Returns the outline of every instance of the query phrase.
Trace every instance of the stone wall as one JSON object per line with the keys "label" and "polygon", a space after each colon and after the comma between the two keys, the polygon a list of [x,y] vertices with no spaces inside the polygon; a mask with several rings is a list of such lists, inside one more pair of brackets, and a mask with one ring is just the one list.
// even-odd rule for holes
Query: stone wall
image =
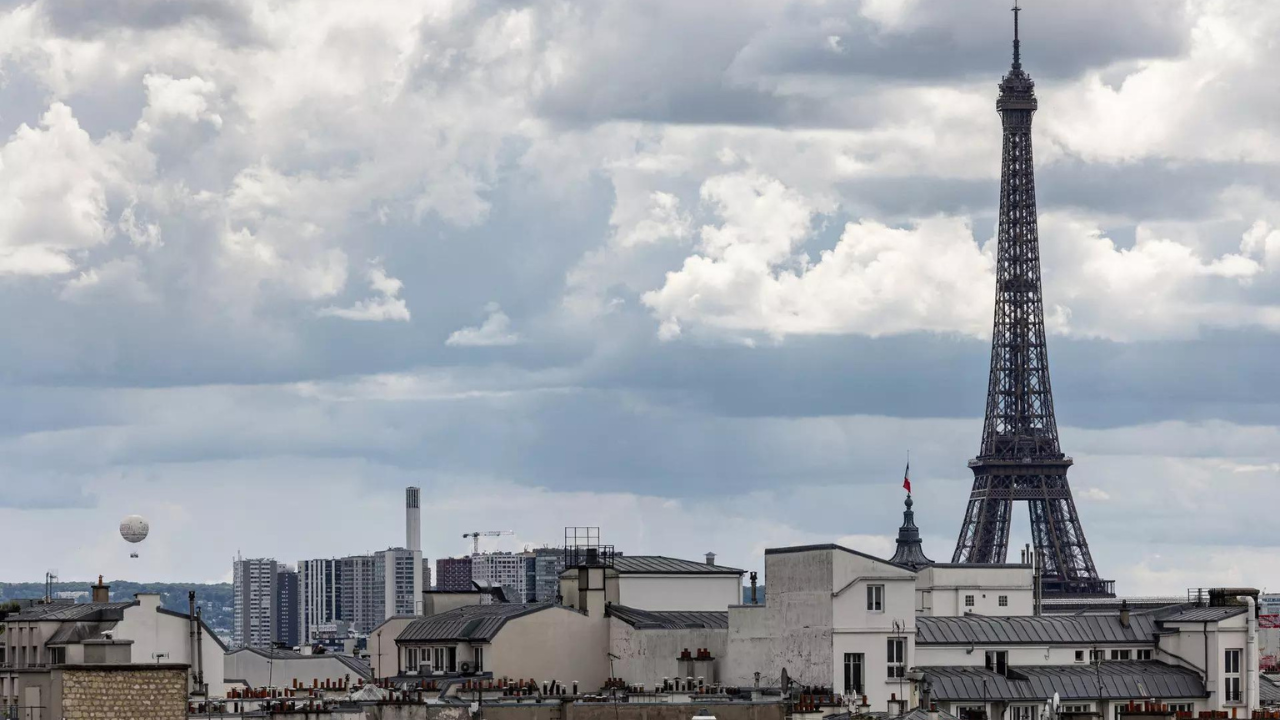
{"label": "stone wall", "polygon": [[61,714],[57,716],[66,720],[187,720],[187,665],[91,665],[87,666],[68,666],[54,670],[54,685],[61,707]]}

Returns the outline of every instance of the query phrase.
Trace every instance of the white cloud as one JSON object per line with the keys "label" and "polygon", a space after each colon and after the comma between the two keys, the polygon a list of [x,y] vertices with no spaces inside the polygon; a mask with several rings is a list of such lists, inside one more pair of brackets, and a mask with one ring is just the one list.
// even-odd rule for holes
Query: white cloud
{"label": "white cloud", "polygon": [[1095,487],[1091,487],[1085,489],[1079,493],[1079,497],[1085,500],[1104,502],[1111,499],[1111,495],[1105,491]]}
{"label": "white cloud", "polygon": [[[852,334],[874,336],[926,331],[987,337],[990,332],[995,281],[992,247],[980,247],[966,217],[919,218],[904,228],[892,228],[870,218],[848,223],[836,245],[813,261],[799,249],[832,212],[823,197],[812,198],[755,171],[713,177],[702,186],[702,199],[719,219],[719,224],[702,226],[699,250],[642,298],[659,322],[659,337],[670,341],[691,328],[738,336],[760,334],[781,338],[791,335]],[[1266,271],[1280,262],[1280,235],[1260,220],[1238,242],[1239,249],[1205,257],[1197,225],[1185,223],[1176,239],[1156,234],[1173,226],[1137,225],[1133,247],[1121,247],[1103,232],[1098,218],[1062,212],[1043,213],[1040,228],[1047,326],[1053,333],[1122,341],[1194,337],[1209,328],[1257,327],[1280,331],[1280,306],[1273,301],[1280,279]]]}
{"label": "white cloud", "polygon": [[660,321],[660,338],[677,338],[685,328],[703,326],[724,331],[773,335],[855,333],[872,336],[925,329],[981,334],[990,318],[992,259],[978,248],[962,218],[923,219],[910,229],[894,229],[873,221],[848,224],[835,249],[823,252],[816,263],[797,253],[799,245],[810,236],[815,217],[825,202],[810,200],[772,178],[749,172],[711,178],[703,185],[702,196],[723,222],[702,227],[700,253],[685,259],[682,269],[668,274],[662,287],[642,297]]}
{"label": "white cloud", "polygon": [[1192,338],[1208,327],[1259,327],[1280,331],[1280,318],[1267,295],[1267,286],[1258,284],[1265,267],[1246,253],[1258,244],[1253,234],[1240,241],[1245,253],[1229,252],[1207,259],[1188,241],[1157,236],[1155,229],[1139,224],[1132,247],[1121,248],[1090,219],[1052,212],[1041,217],[1042,254],[1044,258],[1046,311],[1052,319],[1052,329],[1059,333],[1124,341],[1164,338]]}
{"label": "white cloud", "polygon": [[462,328],[452,333],[447,339],[445,344],[450,346],[469,347],[510,346],[520,342],[519,334],[510,331],[510,320],[497,303],[489,303],[485,308],[488,315],[483,323],[478,326]]}
{"label": "white cloud", "polygon": [[1279,108],[1276,80],[1269,71],[1278,58],[1272,39],[1280,29],[1280,17],[1270,0],[1240,0],[1232,2],[1198,0],[1187,4],[1194,18],[1188,51],[1179,57],[1155,59],[1124,68],[1095,69],[1055,93],[1052,112],[1041,112],[1048,136],[1067,151],[1092,161],[1125,162],[1152,157],[1225,161],[1280,162],[1280,138],[1273,121]]}
{"label": "white cloud", "polygon": [[168,118],[180,118],[190,122],[207,121],[216,128],[221,127],[223,121],[220,115],[213,111],[211,99],[216,93],[216,84],[196,76],[177,79],[162,73],[144,75],[143,82],[146,89],[148,100],[146,116],[149,120],[158,121]]}
{"label": "white cloud", "polygon": [[36,129],[23,123],[0,150],[0,273],[31,275],[65,274],[76,266],[75,253],[107,243],[112,230],[107,217],[109,193],[121,183],[113,154],[94,142],[80,126],[69,107],[55,102],[42,117]]}
{"label": "white cloud", "polygon": [[371,288],[376,296],[372,298],[359,301],[349,308],[328,307],[320,310],[319,315],[343,318],[348,320],[381,322],[386,321],[409,321],[411,316],[404,299],[398,297],[404,285],[400,280],[388,276],[380,265],[374,264],[368,269],[367,276]]}
{"label": "white cloud", "polygon": [[679,198],[671,193],[656,191],[650,194],[648,206],[635,217],[622,217],[622,202],[616,203],[611,224],[618,228],[616,242],[623,247],[654,243],[667,239],[683,239],[691,233],[690,218],[681,212]]}

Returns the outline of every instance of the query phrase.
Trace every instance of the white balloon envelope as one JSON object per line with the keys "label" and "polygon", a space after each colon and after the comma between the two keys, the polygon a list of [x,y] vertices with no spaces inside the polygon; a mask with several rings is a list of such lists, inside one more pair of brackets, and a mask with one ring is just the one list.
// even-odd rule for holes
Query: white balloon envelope
{"label": "white balloon envelope", "polygon": [[123,539],[131,543],[139,543],[147,537],[149,530],[149,526],[146,520],[138,515],[129,515],[122,520],[120,524],[120,533]]}

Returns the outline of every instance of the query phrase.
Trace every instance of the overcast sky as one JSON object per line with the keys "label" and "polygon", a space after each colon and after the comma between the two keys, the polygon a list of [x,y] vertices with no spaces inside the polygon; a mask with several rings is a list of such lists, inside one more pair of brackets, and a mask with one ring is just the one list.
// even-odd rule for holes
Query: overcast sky
{"label": "overcast sky", "polygon": [[[1011,59],[1008,0],[458,0],[358,3],[341,0],[0,0],[0,525],[7,540],[0,581],[39,580],[52,568],[65,579],[225,580],[235,553],[289,560],[360,553],[403,543],[403,486],[423,487],[423,542],[428,557],[463,553],[465,530],[514,530],[487,549],[559,542],[565,525],[596,525],[617,548],[762,568],[764,547],[836,541],[886,556],[901,518],[901,470],[910,451],[918,520],[931,558],[949,561],[971,483],[986,388],[1000,144],[995,88]],[[1037,82],[1036,159],[1050,356],[1063,449],[1076,459],[1070,477],[1097,567],[1124,594],[1178,593],[1211,583],[1280,588],[1280,388],[1280,44],[1280,6],[1270,0],[1026,0],[1023,64]],[[119,518],[136,511],[152,523],[138,561],[116,534]],[[1018,509],[1011,555],[1030,536],[1025,508]]]}

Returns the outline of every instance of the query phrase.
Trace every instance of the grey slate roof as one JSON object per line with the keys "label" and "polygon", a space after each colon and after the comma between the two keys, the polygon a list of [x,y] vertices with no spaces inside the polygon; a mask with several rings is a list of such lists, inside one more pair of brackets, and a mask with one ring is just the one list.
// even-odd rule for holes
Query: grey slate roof
{"label": "grey slate roof", "polygon": [[702,611],[650,611],[613,604],[607,607],[607,615],[614,617],[638,629],[694,629],[698,628],[719,629],[728,629],[728,612]]}
{"label": "grey slate roof", "polygon": [[336,660],[351,669],[353,673],[367,680],[372,678],[371,667],[358,658],[348,655],[334,653],[304,654],[294,650],[278,648],[269,649],[242,647],[228,653],[250,652],[272,660],[305,661],[331,659]]}
{"label": "grey slate roof", "polygon": [[1162,622],[1216,622],[1243,614],[1248,610],[1246,606],[1221,606],[1219,607],[1194,607],[1183,609],[1167,616],[1161,617]]}
{"label": "grey slate roof", "polygon": [[1068,666],[1025,666],[1011,667],[1007,677],[981,667],[920,667],[929,679],[934,697],[940,700],[980,700],[984,698],[1002,701],[1031,700],[1044,701],[1058,693],[1062,700],[1109,699],[1174,699],[1207,697],[1202,680],[1195,671],[1155,661],[1119,661],[1102,663],[1100,668],[1092,665]]}
{"label": "grey slate roof", "polygon": [[467,640],[488,642],[492,640],[508,620],[556,607],[549,603],[537,603],[529,604],[505,603],[499,604],[465,606],[415,621],[407,626],[396,638],[396,642],[422,642]]}
{"label": "grey slate roof", "polygon": [[1259,675],[1259,695],[1262,704],[1274,706],[1280,704],[1280,686],[1277,681],[1266,675]]}
{"label": "grey slate roof", "polygon": [[330,657],[335,657],[359,676],[366,680],[371,680],[374,676],[370,665],[364,662],[362,659],[347,655],[330,655]]}
{"label": "grey slate roof", "polygon": [[135,604],[131,602],[97,603],[68,603],[44,605],[33,605],[7,617],[5,622],[54,621],[60,622],[88,620],[123,620],[123,610]]}
{"label": "grey slate roof", "polygon": [[103,638],[102,632],[115,628],[118,622],[112,621],[106,622],[65,622],[50,636],[45,645],[59,645],[78,644],[90,639]]}
{"label": "grey slate roof", "polygon": [[[123,613],[126,608],[138,606],[140,602],[136,599],[131,601],[100,603],[59,603],[47,605],[33,605],[7,617],[6,622],[12,621],[23,622],[31,621],[50,622],[110,622],[123,620]],[[229,649],[202,618],[201,626],[212,640],[225,652]],[[157,607],[156,612],[190,621],[190,615],[161,607]],[[74,633],[83,631],[60,629],[53,637],[71,638],[75,637]],[[59,640],[59,645],[80,640]]]}
{"label": "grey slate roof", "polygon": [[740,575],[745,572],[740,569],[694,561],[662,556],[616,555],[613,560],[613,567],[621,574],[725,574]]}
{"label": "grey slate roof", "polygon": [[1025,644],[1084,644],[1148,642],[1157,628],[1153,616],[1145,613],[1133,613],[1127,628],[1122,625],[1118,615],[1111,615],[995,617],[972,615],[957,617],[920,617],[916,619],[918,645]]}

